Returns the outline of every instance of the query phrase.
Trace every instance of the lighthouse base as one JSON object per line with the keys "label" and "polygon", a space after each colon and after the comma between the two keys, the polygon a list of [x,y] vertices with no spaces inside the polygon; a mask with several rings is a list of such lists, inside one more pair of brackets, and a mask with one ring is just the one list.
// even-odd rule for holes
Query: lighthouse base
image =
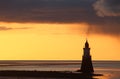
{"label": "lighthouse base", "polygon": [[91,56],[86,56],[88,57],[83,56],[82,61],[81,68],[80,72],[87,73],[93,73],[94,71],[92,63]]}

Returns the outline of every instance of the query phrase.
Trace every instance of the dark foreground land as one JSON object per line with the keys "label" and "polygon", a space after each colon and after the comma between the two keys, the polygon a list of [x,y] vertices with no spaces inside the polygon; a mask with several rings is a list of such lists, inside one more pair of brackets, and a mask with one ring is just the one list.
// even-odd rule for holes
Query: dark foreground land
{"label": "dark foreground land", "polygon": [[79,79],[92,79],[94,75],[95,76],[102,76],[102,74],[96,74],[84,73],[76,72],[62,71],[0,71],[0,76],[5,76],[12,77],[16,76],[14,77],[36,77],[51,78],[64,78]]}

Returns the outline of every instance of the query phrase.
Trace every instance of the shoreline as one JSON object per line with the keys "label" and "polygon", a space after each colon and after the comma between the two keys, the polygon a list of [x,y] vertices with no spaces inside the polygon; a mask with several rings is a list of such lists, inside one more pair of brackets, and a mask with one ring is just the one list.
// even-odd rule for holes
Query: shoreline
{"label": "shoreline", "polygon": [[9,70],[2,70],[4,71],[0,71],[0,76],[13,77],[37,77],[52,78],[73,78],[77,79],[75,78],[84,79],[82,78],[86,79],[85,78],[91,79],[95,76],[103,76],[103,74],[99,74],[89,73],[73,72],[69,71],[23,71]]}

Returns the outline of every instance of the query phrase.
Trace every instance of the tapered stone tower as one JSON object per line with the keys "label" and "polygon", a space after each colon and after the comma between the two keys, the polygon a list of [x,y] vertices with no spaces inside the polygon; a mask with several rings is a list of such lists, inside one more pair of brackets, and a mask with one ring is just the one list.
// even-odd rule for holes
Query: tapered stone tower
{"label": "tapered stone tower", "polygon": [[84,52],[82,53],[84,53],[82,57],[82,59],[81,70],[80,71],[84,73],[93,73],[94,71],[92,63],[92,59],[91,58],[89,44],[87,40],[86,41],[84,49],[83,47]]}

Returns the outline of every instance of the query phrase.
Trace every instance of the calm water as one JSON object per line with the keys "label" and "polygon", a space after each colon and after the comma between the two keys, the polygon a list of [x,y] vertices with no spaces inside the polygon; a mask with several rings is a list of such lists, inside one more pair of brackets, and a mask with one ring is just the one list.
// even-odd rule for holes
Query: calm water
{"label": "calm water", "polygon": [[[80,69],[81,63],[81,61],[0,61],[0,70],[23,70],[36,71],[34,70],[39,71],[75,71],[79,69]],[[93,61],[93,64],[96,75],[98,72],[98,74],[102,74],[105,76],[100,76],[96,78],[103,79],[120,79],[120,61]],[[0,77],[0,79],[44,79],[42,78],[28,78],[18,77],[20,78],[16,77]]]}

